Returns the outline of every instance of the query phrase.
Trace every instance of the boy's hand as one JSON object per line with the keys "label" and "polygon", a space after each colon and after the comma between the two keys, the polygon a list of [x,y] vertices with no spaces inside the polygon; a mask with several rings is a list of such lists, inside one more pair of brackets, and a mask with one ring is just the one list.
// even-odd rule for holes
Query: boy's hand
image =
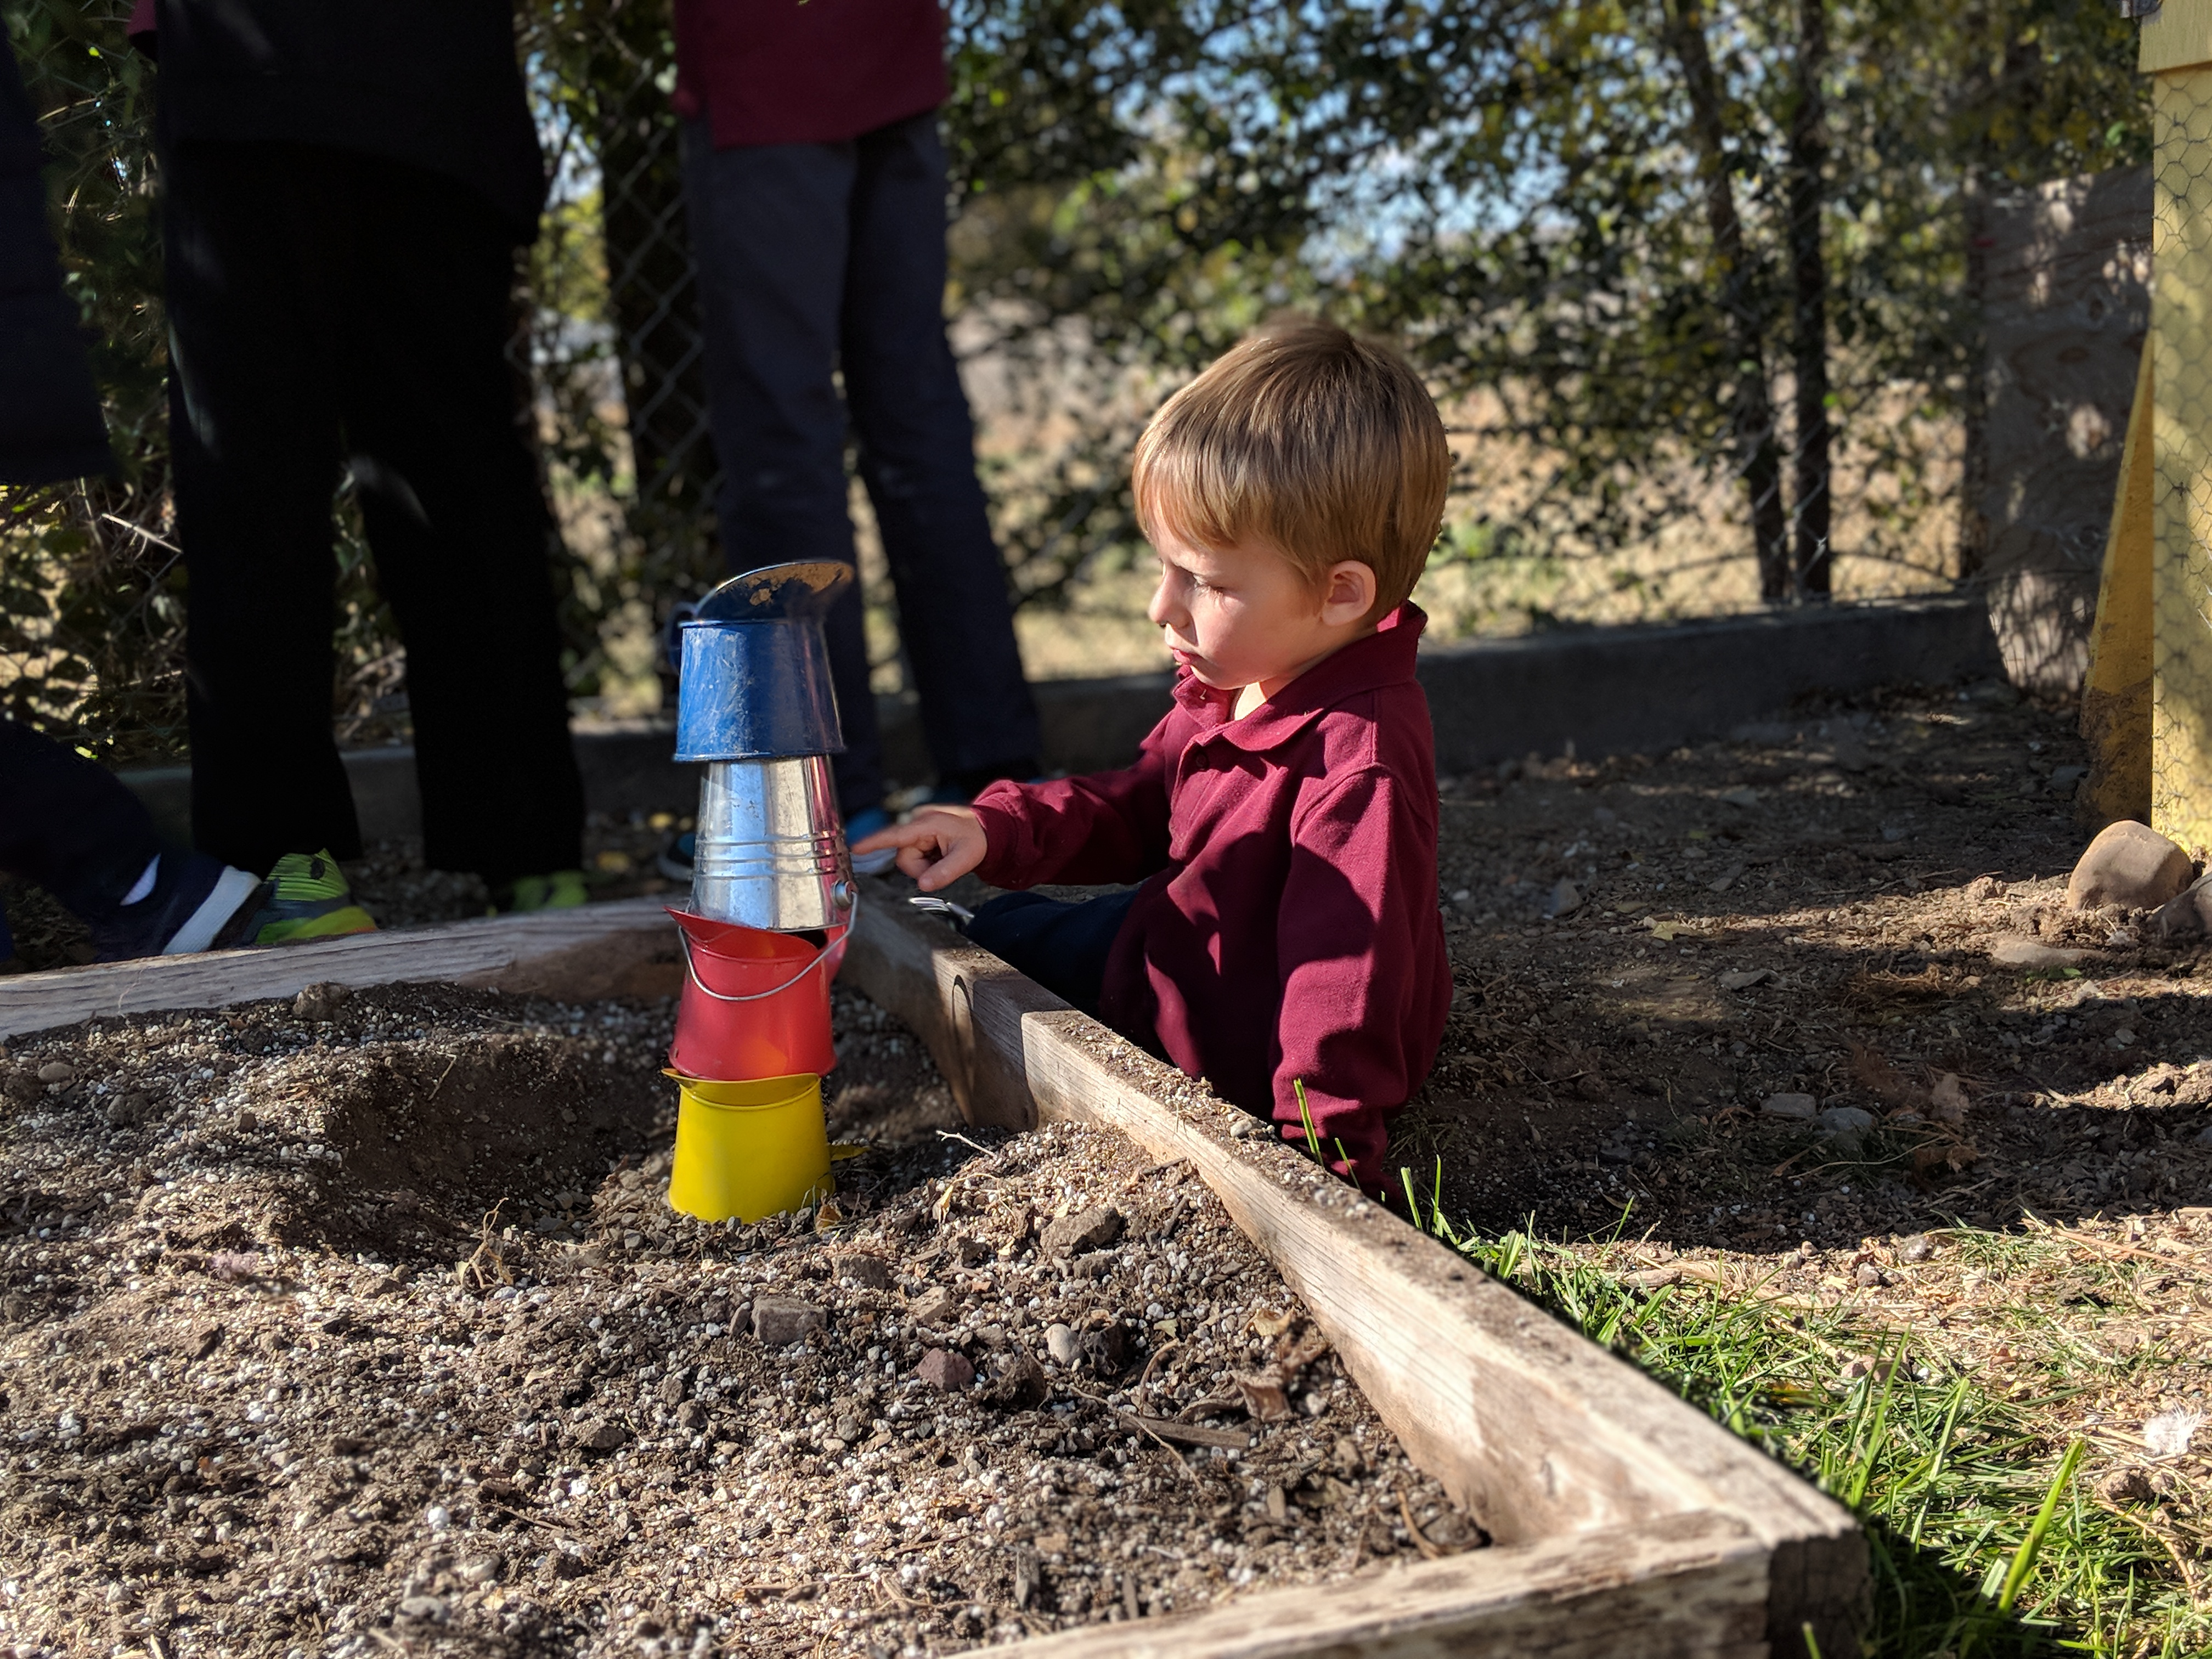
{"label": "boy's hand", "polygon": [[872,834],[850,849],[856,854],[887,848],[897,848],[897,868],[915,879],[924,892],[933,892],[948,885],[979,866],[988,852],[988,841],[978,816],[970,807],[933,805],[916,811],[908,821]]}

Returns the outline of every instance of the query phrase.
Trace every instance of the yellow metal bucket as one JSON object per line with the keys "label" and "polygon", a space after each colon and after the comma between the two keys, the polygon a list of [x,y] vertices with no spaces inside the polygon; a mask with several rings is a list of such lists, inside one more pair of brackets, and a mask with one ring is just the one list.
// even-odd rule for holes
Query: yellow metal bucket
{"label": "yellow metal bucket", "polygon": [[713,1081],[679,1076],[681,1096],[669,1195],[672,1207],[710,1223],[735,1218],[747,1224],[819,1201],[835,1190],[818,1076],[804,1073],[751,1081]]}

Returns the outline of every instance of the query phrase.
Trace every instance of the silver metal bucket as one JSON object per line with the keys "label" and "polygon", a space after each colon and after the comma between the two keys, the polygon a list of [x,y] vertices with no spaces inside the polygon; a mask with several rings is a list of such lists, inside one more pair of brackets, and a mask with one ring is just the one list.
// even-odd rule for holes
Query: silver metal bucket
{"label": "silver metal bucket", "polygon": [[788,758],[711,763],[704,770],[696,823],[691,911],[711,919],[768,930],[794,932],[841,926],[850,919],[855,894],[828,757],[811,755]]}

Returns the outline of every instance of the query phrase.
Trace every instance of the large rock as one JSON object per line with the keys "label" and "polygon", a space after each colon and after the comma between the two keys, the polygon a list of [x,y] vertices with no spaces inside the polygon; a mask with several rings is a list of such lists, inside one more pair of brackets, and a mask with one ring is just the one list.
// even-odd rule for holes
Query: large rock
{"label": "large rock", "polygon": [[2093,909],[2110,904],[2139,909],[2156,909],[2180,893],[2191,880],[2193,862],[2183,848],[2141,823],[2123,819],[2106,827],[2093,841],[2076,864],[2068,884],[2068,903],[2076,909]]}
{"label": "large rock", "polygon": [[1117,1209],[1102,1206],[1054,1220],[1045,1226],[1041,1237],[1042,1253],[1048,1258],[1068,1256],[1109,1246],[1120,1238],[1126,1219]]}
{"label": "large rock", "polygon": [[2212,933],[2212,872],[2159,908],[2151,921],[2150,930],[2154,937],[2165,941],[2178,941],[2201,938]]}
{"label": "large rock", "polygon": [[786,1297],[763,1296],[753,1307],[753,1330],[757,1340],[769,1346],[782,1346],[799,1340],[824,1323],[823,1310],[804,1301]]}

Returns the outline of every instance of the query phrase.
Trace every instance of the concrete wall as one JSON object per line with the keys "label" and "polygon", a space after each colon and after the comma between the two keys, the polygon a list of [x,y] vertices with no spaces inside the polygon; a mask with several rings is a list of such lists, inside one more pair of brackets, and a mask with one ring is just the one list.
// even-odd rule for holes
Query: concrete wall
{"label": "concrete wall", "polygon": [[[1780,711],[1808,693],[1849,694],[1897,684],[1935,684],[2001,676],[2002,666],[1983,605],[1971,599],[1942,599],[1877,605],[1832,606],[1671,625],[1571,631],[1437,647],[1423,653],[1419,672],[1435,721],[1439,770],[1447,775],[1536,752],[1551,757],[1571,740],[1582,755],[1664,750]],[[1169,675],[1045,682],[1037,686],[1048,769],[1083,772],[1124,764],[1169,704]],[[689,812],[696,803],[697,769],[673,763],[669,728],[644,726],[580,731],[575,743],[591,811]],[[421,811],[409,749],[358,750],[346,757],[365,836],[373,840],[416,832]],[[931,772],[913,707],[888,698],[880,706],[890,775],[918,781]],[[175,834],[188,817],[189,772],[179,767],[123,774]]]}

